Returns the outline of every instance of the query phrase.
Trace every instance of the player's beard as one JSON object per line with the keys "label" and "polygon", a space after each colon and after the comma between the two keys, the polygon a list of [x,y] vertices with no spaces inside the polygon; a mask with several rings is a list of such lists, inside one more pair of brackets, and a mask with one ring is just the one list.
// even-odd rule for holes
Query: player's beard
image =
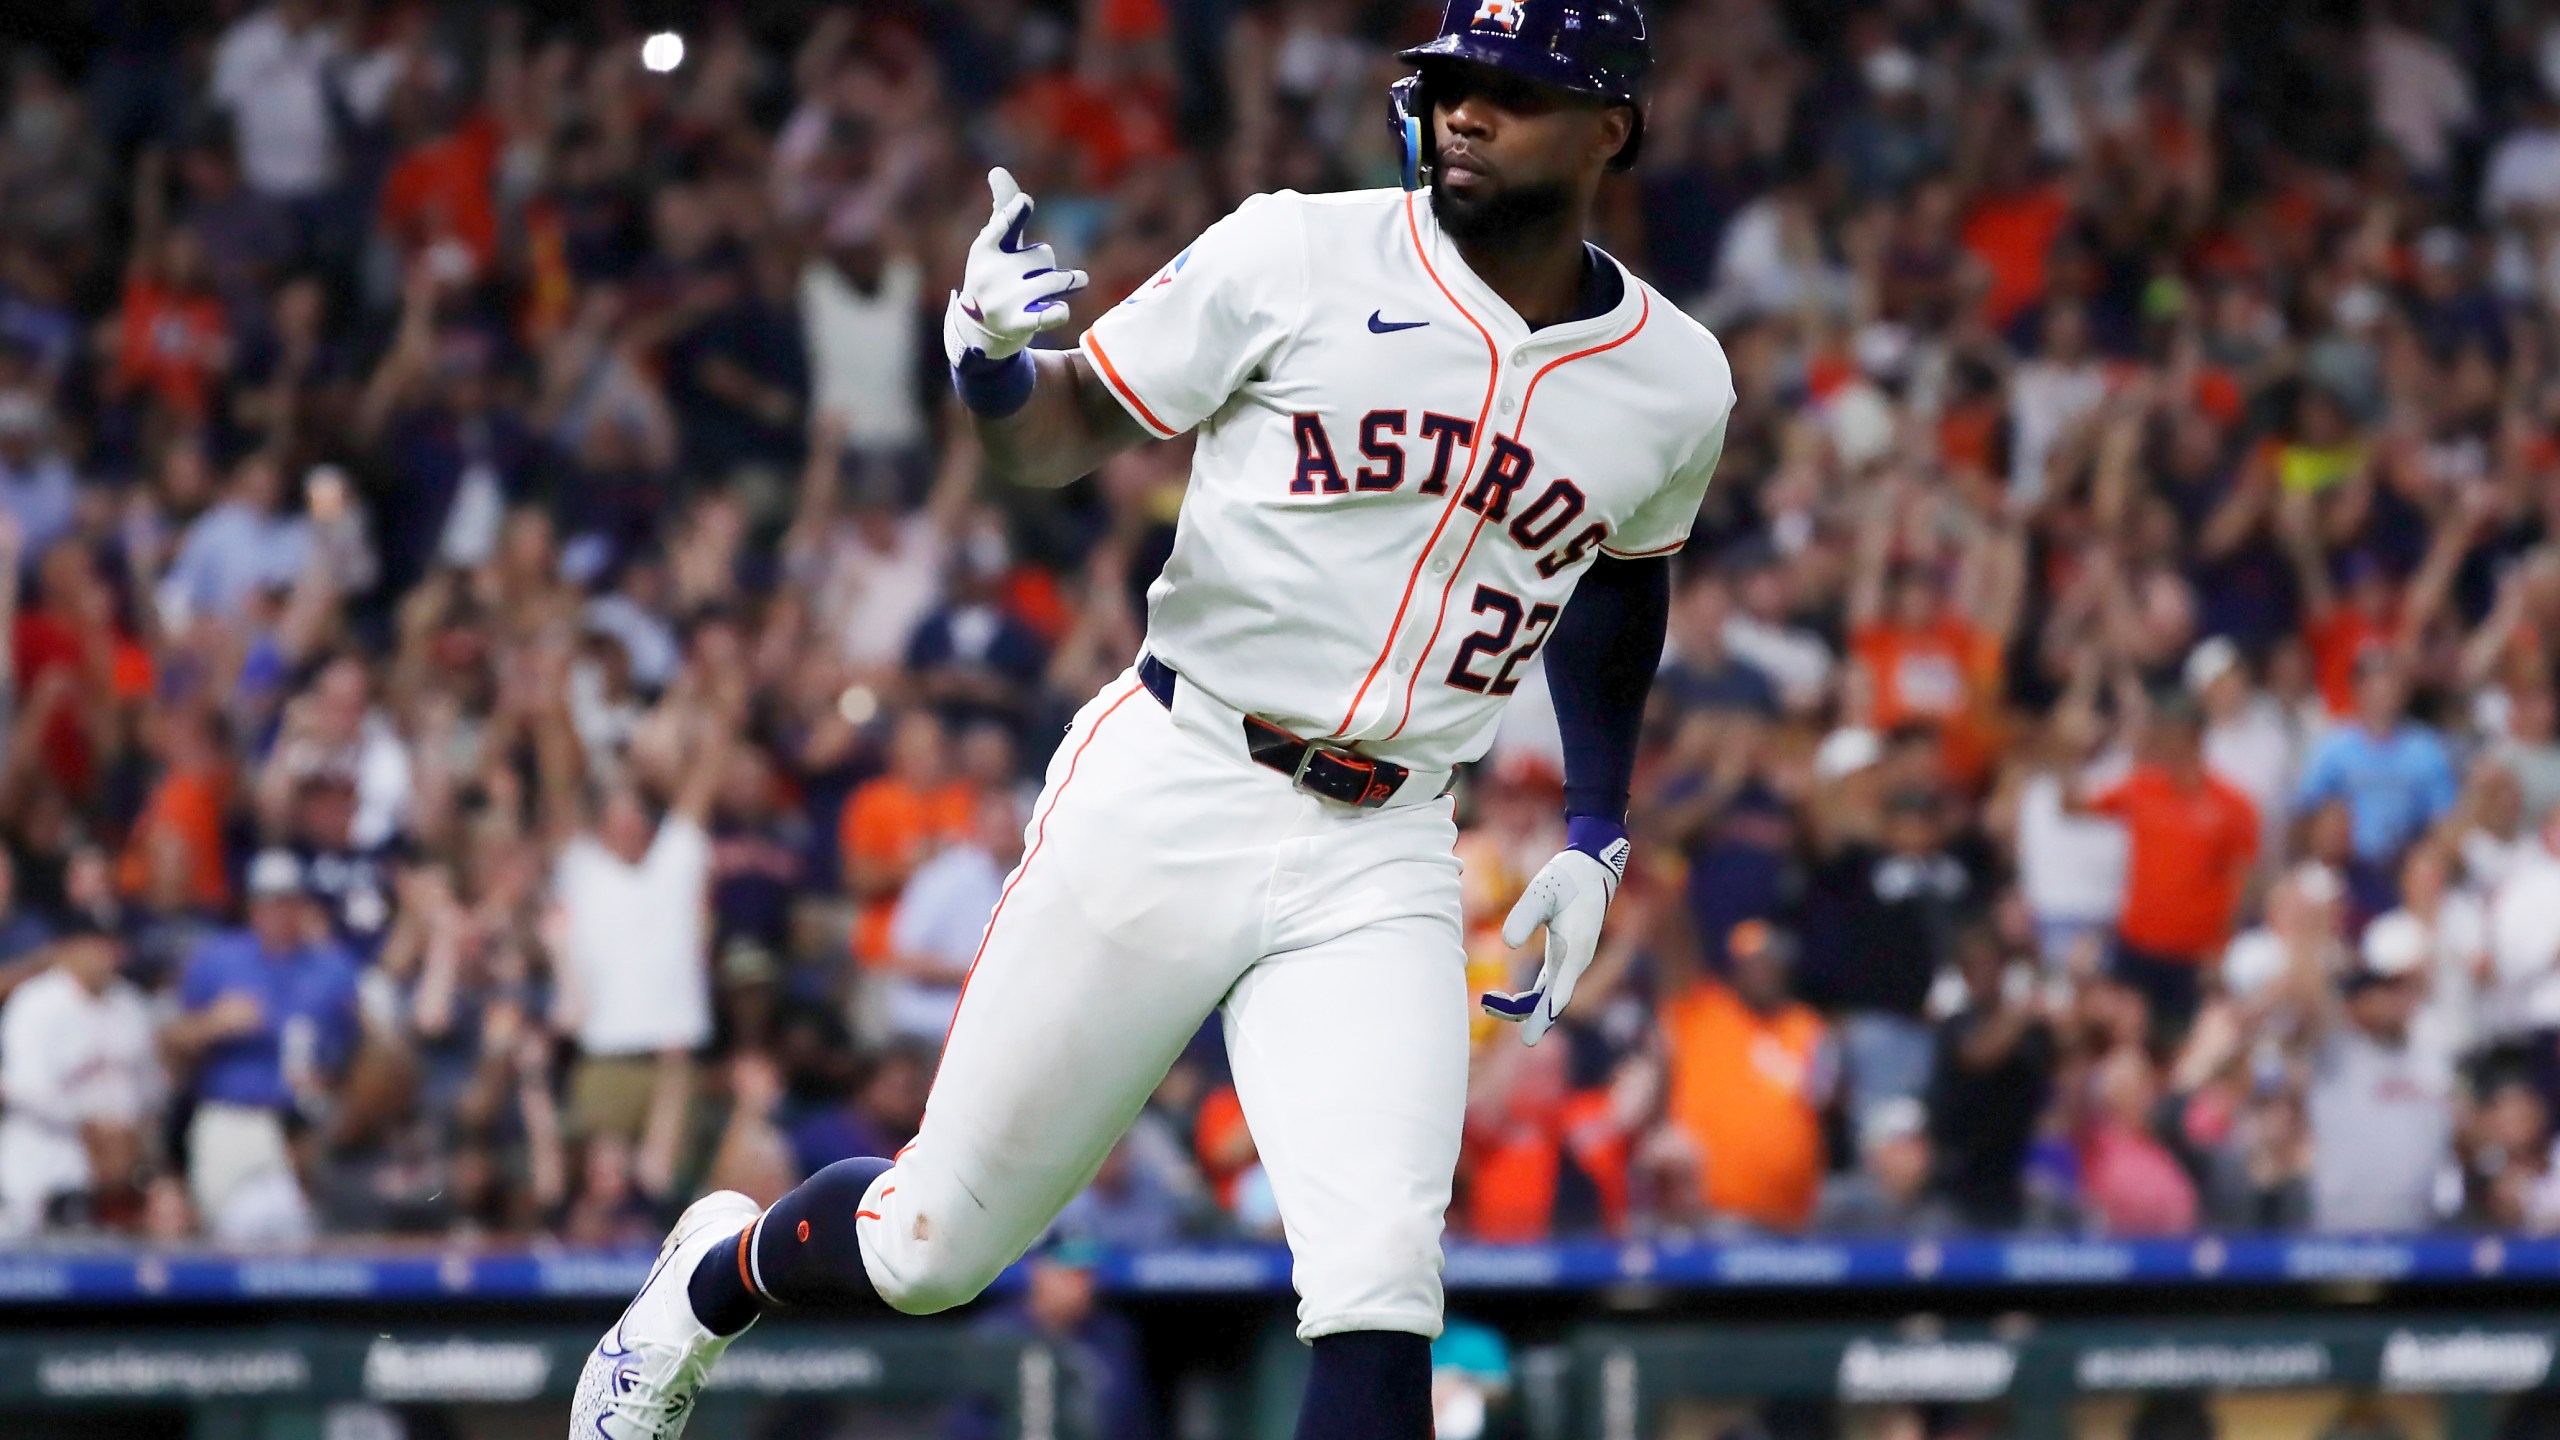
{"label": "player's beard", "polygon": [[1478,198],[1466,199],[1454,195],[1435,173],[1431,187],[1431,205],[1440,229],[1457,241],[1499,248],[1528,236],[1560,227],[1569,217],[1574,199],[1570,187],[1562,181],[1523,186],[1504,186]]}

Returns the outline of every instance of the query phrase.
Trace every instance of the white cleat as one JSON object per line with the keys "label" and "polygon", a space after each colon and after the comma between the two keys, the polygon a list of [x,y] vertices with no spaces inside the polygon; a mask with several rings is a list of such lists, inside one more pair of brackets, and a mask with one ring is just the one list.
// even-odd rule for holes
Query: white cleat
{"label": "white cleat", "polygon": [[760,1206],[735,1191],[718,1191],[697,1200],[684,1211],[663,1244],[651,1274],[614,1326],[605,1333],[583,1368],[573,1400],[569,1433],[572,1440],[676,1440],[683,1433],[697,1394],[716,1361],[736,1337],[712,1335],[694,1315],[688,1292],[690,1278],[705,1254],[729,1242],[760,1215]]}

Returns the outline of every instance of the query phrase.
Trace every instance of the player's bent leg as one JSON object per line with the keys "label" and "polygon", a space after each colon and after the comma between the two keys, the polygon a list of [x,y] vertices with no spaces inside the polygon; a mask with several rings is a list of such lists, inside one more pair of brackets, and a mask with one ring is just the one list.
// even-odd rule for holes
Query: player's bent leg
{"label": "player's bent leg", "polygon": [[1300,799],[1269,776],[1178,731],[1162,705],[1131,679],[1089,706],[1062,746],[1019,867],[998,907],[957,1010],[918,1136],[868,1194],[860,1234],[867,1273],[889,1305],[913,1315],[966,1302],[1033,1244],[1062,1207],[1089,1182],[1185,1044],[1260,949],[1274,844]]}
{"label": "player's bent leg", "polygon": [[[1203,838],[1283,833],[1283,815],[1256,773],[1174,733],[1163,709],[1131,681],[1087,706],[1053,764],[1022,863],[1008,880],[954,1022],[919,1136],[893,1163],[845,1161],[813,1177],[756,1223],[752,1202],[731,1195],[723,1232],[680,1227],[682,1253],[654,1277],[606,1345],[618,1351],[638,1323],[685,1359],[655,1391],[662,1410],[689,1399],[726,1338],[768,1304],[934,1313],[969,1301],[1021,1254],[1095,1172],[1185,1043],[1258,949],[1272,857],[1269,843],[1203,845]],[[608,1440],[670,1440],[682,1426],[606,1432]],[[580,1416],[606,1406],[582,1384]]]}
{"label": "player's bent leg", "polygon": [[1297,1434],[1304,1440],[1421,1440],[1430,1433],[1429,1341],[1441,1326],[1440,1243],[1463,1122],[1467,1051],[1467,998],[1453,902],[1449,914],[1407,916],[1369,925],[1307,949],[1266,957],[1241,980],[1226,1005],[1228,1043],[1238,1091],[1274,1192],[1293,1255],[1301,1337],[1314,1343],[1314,1361]]}
{"label": "player's bent leg", "polygon": [[734,1237],[733,1244],[707,1252],[696,1265],[688,1290],[695,1316],[714,1334],[733,1335],[747,1327],[767,1304],[817,1307],[836,1313],[882,1308],[882,1298],[865,1271],[857,1232],[866,1192],[892,1166],[890,1159],[865,1157],[839,1161],[811,1176]]}

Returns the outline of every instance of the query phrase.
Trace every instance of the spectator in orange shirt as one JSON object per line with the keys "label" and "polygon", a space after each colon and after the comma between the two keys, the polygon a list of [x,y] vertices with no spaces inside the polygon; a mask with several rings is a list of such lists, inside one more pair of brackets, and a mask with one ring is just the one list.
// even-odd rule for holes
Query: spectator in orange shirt
{"label": "spectator in orange shirt", "polygon": [[[2072,216],[2071,202],[2061,185],[2038,174],[2038,154],[2031,144],[2017,143],[1991,146],[1989,184],[1967,214],[1961,230],[1961,243],[1989,272],[1990,282],[1983,296],[1983,318],[1995,330],[2004,328],[2021,310],[2047,292],[2047,257]],[[2022,102],[2011,101],[2013,124],[2030,125]]]}
{"label": "spectator in orange shirt", "polygon": [[129,271],[117,326],[117,352],[111,391],[120,397],[145,395],[190,421],[202,420],[208,410],[208,385],[229,365],[230,349],[220,301],[209,287],[200,241],[191,227],[175,226],[153,247],[137,247],[137,259]]}
{"label": "spectator in orange shirt", "polygon": [[[1972,788],[1986,772],[1994,741],[2001,652],[2020,608],[2025,570],[2023,545],[2015,531],[1984,526],[1969,515],[1950,515],[1943,494],[1936,511],[1918,510],[1907,502],[1915,493],[1899,478],[1880,491],[1862,524],[1849,602],[1850,652],[1862,684],[1869,728],[1888,731],[1913,720],[1932,724],[1939,730],[1947,776],[1961,787]],[[1925,556],[1894,563],[1898,534],[1910,528],[1940,534],[1953,523],[1971,527],[1952,582],[1941,580]]]}
{"label": "spectator in orange shirt", "polygon": [[1821,1116],[1831,1099],[1838,1069],[1826,1026],[1811,1009],[1791,998],[1787,984],[1796,946],[1790,934],[1755,920],[1736,927],[1729,941],[1730,982],[1703,973],[1694,937],[1677,923],[1663,927],[1668,939],[1655,953],[1661,1034],[1668,1061],[1666,1119],[1698,1149],[1703,1199],[1714,1213],[1778,1231],[1802,1231],[1812,1214],[1826,1165]]}
{"label": "spectator in orange shirt", "polygon": [[2075,796],[2081,809],[2119,819],[2127,829],[2128,857],[2124,896],[2110,968],[2115,979],[2146,997],[2154,1040],[2173,1041],[2191,1025],[2199,1002],[2201,970],[2228,944],[2243,887],[2257,856],[2259,818],[2245,794],[2210,771],[2204,761],[2202,711],[2181,691],[2158,700],[2146,726],[2146,758],[2118,782],[2094,795]]}
{"label": "spectator in orange shirt", "polygon": [[901,717],[891,739],[888,772],[858,787],[841,811],[840,838],[847,887],[860,908],[854,936],[854,953],[866,964],[880,964],[890,956],[889,930],[898,897],[915,868],[942,846],[969,834],[975,812],[974,788],[953,773],[950,741],[942,721],[930,710],[917,709]]}
{"label": "spectator in orange shirt", "polygon": [[381,225],[410,257],[439,247],[459,245],[469,258],[473,275],[485,275],[496,256],[498,227],[492,180],[504,138],[496,119],[484,110],[455,117],[445,116],[392,167],[383,184],[380,202]]}
{"label": "spectator in orange shirt", "polygon": [[[119,862],[117,886],[129,898],[145,895],[160,864],[176,863],[186,876],[187,903],[207,912],[220,912],[230,901],[223,838],[224,816],[232,789],[227,746],[219,716],[208,708],[171,708],[153,715],[148,735],[164,767],[131,830]],[[171,849],[177,853],[164,857],[160,852]]]}
{"label": "spectator in orange shirt", "polygon": [[1460,1174],[1461,1204],[1453,1214],[1470,1238],[1500,1242],[1533,1242],[1561,1233],[1615,1232],[1624,1222],[1626,1203],[1626,1135],[1614,1120],[1609,1090],[1573,1088],[1571,1045],[1524,1046],[1499,1042],[1479,1049],[1471,1076]]}

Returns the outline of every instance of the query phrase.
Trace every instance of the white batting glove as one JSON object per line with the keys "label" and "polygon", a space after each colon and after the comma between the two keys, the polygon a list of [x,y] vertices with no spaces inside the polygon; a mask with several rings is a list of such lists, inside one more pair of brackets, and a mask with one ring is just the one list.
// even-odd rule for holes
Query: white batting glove
{"label": "white batting glove", "polygon": [[950,295],[944,329],[947,360],[956,367],[971,350],[990,360],[1003,360],[1023,350],[1037,334],[1065,325],[1070,317],[1066,299],[1089,282],[1085,271],[1057,269],[1055,251],[1046,243],[1028,243],[1024,232],[1035,203],[1001,166],[987,174],[993,198],[991,217],[970,245],[962,288]]}
{"label": "white batting glove", "polygon": [[1531,989],[1517,993],[1490,992],[1481,1001],[1489,1015],[1519,1023],[1524,1044],[1535,1046],[1571,1002],[1576,986],[1595,956],[1608,906],[1623,875],[1631,847],[1622,832],[1598,842],[1593,849],[1571,848],[1557,854],[1534,877],[1505,920],[1502,939],[1514,949],[1524,945],[1542,925],[1547,933],[1543,964]]}

